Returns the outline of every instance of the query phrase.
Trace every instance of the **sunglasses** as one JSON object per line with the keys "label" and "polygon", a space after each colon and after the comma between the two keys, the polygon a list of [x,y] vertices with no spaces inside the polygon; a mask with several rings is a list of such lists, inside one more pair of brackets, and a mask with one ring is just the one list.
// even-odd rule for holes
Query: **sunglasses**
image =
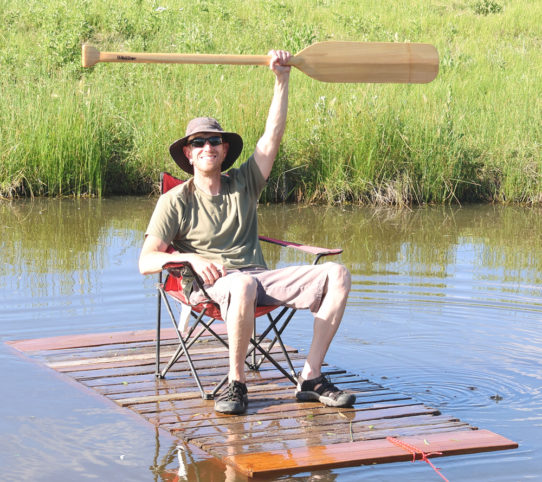
{"label": "sunglasses", "polygon": [[221,136],[214,136],[206,138],[198,137],[197,137],[189,141],[188,142],[187,144],[194,147],[199,148],[203,148],[208,141],[211,146],[217,146],[222,144],[223,140]]}

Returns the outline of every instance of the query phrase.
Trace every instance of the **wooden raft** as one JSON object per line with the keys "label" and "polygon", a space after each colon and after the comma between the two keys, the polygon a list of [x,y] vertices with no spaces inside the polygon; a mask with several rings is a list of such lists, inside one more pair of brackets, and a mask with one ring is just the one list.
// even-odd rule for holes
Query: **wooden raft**
{"label": "wooden raft", "polygon": [[[230,416],[214,413],[214,402],[202,399],[186,363],[180,360],[163,381],[154,377],[154,330],[71,336],[8,342],[13,348],[92,389],[120,405],[136,412],[152,423],[188,443],[197,446],[249,476],[270,475],[369,464],[412,460],[414,455],[385,439],[391,437],[403,441],[423,452],[445,456],[515,448],[517,444],[497,434],[470,425],[340,368],[326,366],[324,371],[336,385],[357,395],[353,408],[327,408],[318,403],[299,403],[295,401],[293,385],[269,363],[264,363],[259,372],[248,372],[249,405],[246,415]],[[210,337],[202,336],[192,349],[203,383],[211,386],[217,383],[227,371],[228,362],[227,351]],[[172,330],[162,330],[163,343],[161,353],[164,363],[174,350],[176,335]],[[293,349],[288,347],[295,365],[301,369],[304,358]]]}

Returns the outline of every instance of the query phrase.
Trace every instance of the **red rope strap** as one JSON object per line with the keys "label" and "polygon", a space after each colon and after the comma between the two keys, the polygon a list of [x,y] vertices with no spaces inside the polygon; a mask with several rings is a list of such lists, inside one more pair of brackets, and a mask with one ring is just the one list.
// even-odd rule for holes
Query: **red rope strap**
{"label": "red rope strap", "polygon": [[434,455],[442,455],[442,452],[434,452],[426,453],[416,447],[398,439],[393,437],[386,437],[386,440],[412,454],[413,458],[412,462],[416,461],[416,455],[419,454],[421,455],[421,459],[430,465],[433,469],[444,481],[449,482],[447,478],[442,475],[439,468],[435,467],[432,463],[428,458],[429,456]]}

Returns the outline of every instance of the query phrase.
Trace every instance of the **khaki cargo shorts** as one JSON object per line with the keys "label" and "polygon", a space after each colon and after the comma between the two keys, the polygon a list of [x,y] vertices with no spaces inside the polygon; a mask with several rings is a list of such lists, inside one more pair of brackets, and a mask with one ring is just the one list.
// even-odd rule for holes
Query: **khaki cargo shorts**
{"label": "khaki cargo shorts", "polygon": [[[219,279],[212,285],[205,285],[204,287],[211,299],[220,306],[222,316],[225,320],[229,306],[231,289],[235,289],[235,277],[248,275],[257,281],[257,293],[256,306],[271,306],[275,305],[292,307],[298,309],[309,309],[314,315],[320,307],[327,285],[329,269],[337,263],[328,262],[317,265],[293,266],[273,270],[248,268],[239,270],[229,270],[227,275]],[[190,303],[195,304],[207,301],[202,291],[195,289],[190,296]]]}

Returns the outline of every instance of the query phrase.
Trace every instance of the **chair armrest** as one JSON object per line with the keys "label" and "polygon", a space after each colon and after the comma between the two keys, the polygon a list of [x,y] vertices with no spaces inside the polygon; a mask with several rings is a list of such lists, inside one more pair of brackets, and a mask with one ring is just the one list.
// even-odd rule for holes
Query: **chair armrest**
{"label": "chair armrest", "polygon": [[310,254],[317,256],[317,260],[318,259],[323,256],[336,255],[340,254],[344,251],[339,248],[334,249],[324,248],[307,245],[303,245],[298,243],[279,240],[271,238],[264,236],[259,236],[259,240],[286,247],[293,248],[304,252]]}
{"label": "chair armrest", "polygon": [[[211,299],[205,289],[203,280],[197,275],[192,266],[190,262],[166,262],[162,267],[162,269],[168,271],[169,274],[165,284],[168,285],[169,275],[174,276],[172,277],[179,280],[187,274],[182,272],[185,270],[187,270],[190,277],[196,284],[203,293],[207,299],[211,302]],[[178,281],[176,281],[175,289],[182,288]],[[185,293],[186,302],[188,305],[189,294]]]}
{"label": "chair armrest", "polygon": [[188,262],[167,262],[162,266],[162,270],[168,270],[178,268],[178,269],[186,267],[191,270],[193,271],[193,269],[190,263]]}
{"label": "chair armrest", "polygon": [[171,274],[176,277],[182,277],[182,272],[185,268],[192,276],[196,276],[194,271],[193,268],[189,262],[166,262],[162,267],[162,271],[167,271]]}
{"label": "chair armrest", "polygon": [[167,272],[176,278],[181,278],[188,275],[195,280],[199,287],[203,287],[203,283],[201,279],[195,272],[190,262],[167,262],[162,266],[162,270],[169,271]]}

